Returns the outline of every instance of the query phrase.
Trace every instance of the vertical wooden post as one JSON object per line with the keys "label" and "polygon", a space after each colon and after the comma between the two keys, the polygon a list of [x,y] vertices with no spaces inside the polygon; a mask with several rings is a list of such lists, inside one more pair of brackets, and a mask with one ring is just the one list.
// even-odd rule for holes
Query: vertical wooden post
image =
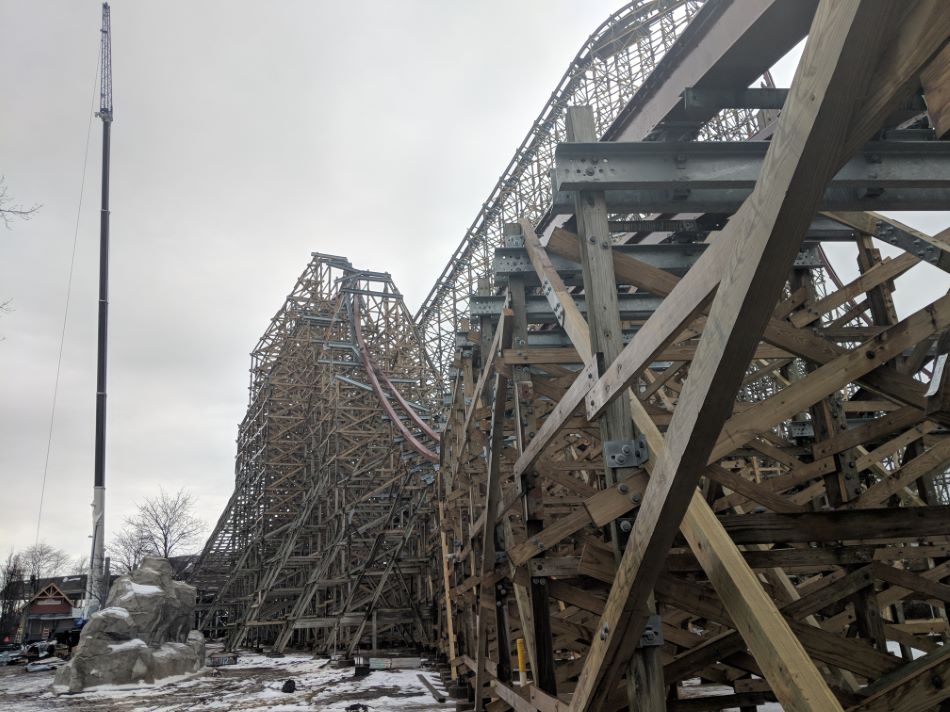
{"label": "vertical wooden post", "polygon": [[454,618],[450,592],[451,580],[448,562],[449,556],[447,541],[447,527],[444,502],[444,496],[438,501],[440,536],[440,541],[442,556],[444,599],[446,622],[446,631],[448,639],[448,645],[447,654],[453,680],[458,677],[457,667],[454,661],[457,653],[454,625]]}
{"label": "vertical wooden post", "polygon": [[[580,249],[591,346],[601,371],[606,364],[611,364],[624,348],[613,262],[612,246],[604,193],[600,191],[578,191],[575,196],[575,216]],[[665,696],[659,647],[636,648],[627,670],[627,690],[630,709],[642,712],[666,709]],[[611,402],[599,419],[602,443],[610,441],[634,441],[637,437],[632,421],[629,401],[624,397]],[[590,106],[569,108],[567,114],[567,140],[581,142],[597,141],[593,112]],[[624,542],[615,520],[608,528],[616,563],[621,561]],[[605,456],[605,483],[608,488],[616,483],[617,477],[632,472],[634,468],[612,467]],[[649,613],[656,611],[651,597]],[[635,645],[637,641],[628,641],[626,645]],[[593,164],[589,170],[597,170]]]}
{"label": "vertical wooden post", "polygon": [[377,611],[374,609],[372,613],[371,628],[371,645],[374,652],[378,651],[378,634],[377,615]]}
{"label": "vertical wooden post", "polygon": [[[521,619],[531,627],[523,629],[525,636],[531,646],[529,653],[535,685],[546,694],[556,695],[557,685],[555,670],[553,640],[550,619],[550,599],[547,578],[531,576],[528,588],[530,611]],[[527,441],[537,430],[533,401],[534,397],[533,381],[528,366],[517,366],[512,369],[514,386],[513,393],[515,408],[515,430],[519,456],[523,451]],[[517,484],[522,495],[526,535],[529,539],[543,530],[543,494],[539,474],[534,467],[521,475]],[[510,277],[509,284],[513,317],[512,343],[516,347],[528,347],[528,337],[524,279],[520,277]],[[515,223],[504,226],[508,240],[520,239],[523,246],[522,226]],[[529,561],[528,572],[534,570]],[[537,553],[544,556],[543,550]]]}
{"label": "vertical wooden post", "polygon": [[[488,628],[489,616],[485,609],[495,611],[497,599],[495,585],[487,580],[494,570],[496,549],[495,534],[497,509],[501,499],[501,488],[500,484],[502,451],[504,444],[504,426],[509,378],[501,372],[497,372],[493,389],[491,435],[488,453],[488,468],[485,498],[485,518],[482,530],[482,548],[480,564],[477,571],[480,581],[478,588],[477,611],[475,698],[476,712],[480,712],[484,708],[483,694],[486,683],[486,660],[488,648]],[[498,326],[501,330],[498,349],[510,347],[511,331],[511,312],[504,309]],[[508,640],[500,628],[497,632],[499,644]],[[510,650],[500,651],[508,659],[508,673],[510,679]]]}

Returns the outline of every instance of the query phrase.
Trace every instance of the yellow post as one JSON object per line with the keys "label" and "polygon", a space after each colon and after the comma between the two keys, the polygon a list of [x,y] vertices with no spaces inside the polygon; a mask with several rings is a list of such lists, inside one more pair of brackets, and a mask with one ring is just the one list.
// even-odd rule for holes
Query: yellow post
{"label": "yellow post", "polygon": [[523,638],[518,638],[516,641],[517,659],[519,678],[519,683],[521,687],[527,686],[527,682],[525,660],[525,647]]}

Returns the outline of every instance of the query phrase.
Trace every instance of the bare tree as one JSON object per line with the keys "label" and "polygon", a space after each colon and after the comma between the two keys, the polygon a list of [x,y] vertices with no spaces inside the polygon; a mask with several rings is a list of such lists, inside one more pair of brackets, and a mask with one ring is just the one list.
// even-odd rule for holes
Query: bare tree
{"label": "bare tree", "polygon": [[[8,194],[8,189],[5,183],[5,176],[0,175],[0,223],[8,229],[11,229],[11,221],[14,219],[29,220],[42,206],[37,203],[27,209],[19,204],[13,203]],[[0,300],[0,315],[13,311],[11,305],[12,299]],[[4,336],[0,335],[0,341],[6,340]]]}
{"label": "bare tree", "polygon": [[39,578],[56,576],[64,573],[70,564],[70,558],[64,551],[55,548],[42,541],[20,552],[26,576]]}
{"label": "bare tree", "polygon": [[82,554],[71,561],[69,568],[69,575],[79,576],[88,574],[89,562],[88,555]]}
{"label": "bare tree", "polygon": [[146,554],[165,557],[185,553],[198,542],[200,536],[205,527],[204,523],[193,515],[194,500],[191,494],[183,488],[171,495],[161,488],[158,496],[148,498],[137,506],[137,514],[127,521],[127,525],[135,530],[144,542]]}
{"label": "bare tree", "polygon": [[[14,311],[11,305],[12,303],[12,299],[7,299],[0,302],[0,315]],[[0,334],[0,341],[5,341],[6,337]]]}
{"label": "bare tree", "polygon": [[25,571],[22,559],[20,554],[15,554],[11,551],[0,569],[0,643],[8,637],[12,639],[13,635],[18,624],[19,608],[25,597]]}
{"label": "bare tree", "polygon": [[43,206],[35,204],[27,208],[17,203],[13,203],[12,199],[9,195],[4,176],[0,176],[0,221],[6,229],[10,229],[10,224],[13,219],[29,220]]}
{"label": "bare tree", "polygon": [[115,566],[120,573],[129,573],[138,567],[147,552],[147,543],[136,525],[128,521],[123,528],[113,535],[112,540],[107,548],[111,558],[111,564]]}

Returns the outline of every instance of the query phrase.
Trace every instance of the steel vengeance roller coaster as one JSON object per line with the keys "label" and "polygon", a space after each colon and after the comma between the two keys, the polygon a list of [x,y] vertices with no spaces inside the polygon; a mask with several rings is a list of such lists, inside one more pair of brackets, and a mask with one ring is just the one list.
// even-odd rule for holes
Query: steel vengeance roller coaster
{"label": "steel vengeance roller coaster", "polygon": [[[950,236],[922,233],[881,211],[937,211],[950,205],[950,18],[940,0],[893,3],[864,0],[639,0],[612,14],[578,52],[414,318],[388,275],[356,269],[344,258],[317,253],[253,352],[249,409],[239,431],[235,490],[195,569],[204,628],[234,646],[300,647],[340,655],[422,646],[439,658],[452,693],[470,698],[476,709],[558,712],[753,709],[768,702],[807,712],[944,709],[950,696],[950,585],[950,369]],[[789,88],[775,88],[768,70],[806,37],[801,63]],[[929,304],[906,316],[895,307],[894,290],[938,285]],[[824,250],[832,243],[856,262],[856,277],[842,280]]]}

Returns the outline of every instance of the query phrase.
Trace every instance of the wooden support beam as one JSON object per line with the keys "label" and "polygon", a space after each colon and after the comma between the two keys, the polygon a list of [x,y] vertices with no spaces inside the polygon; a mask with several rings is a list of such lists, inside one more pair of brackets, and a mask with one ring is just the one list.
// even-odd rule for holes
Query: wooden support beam
{"label": "wooden support beam", "polygon": [[795,514],[778,514],[766,513],[747,515],[726,514],[719,518],[732,540],[739,544],[764,544],[780,542],[788,544],[811,542],[913,540],[950,535],[950,506],[930,506],[926,507],[912,507],[844,510],[829,512],[810,512]]}
{"label": "wooden support beam", "polygon": [[865,293],[905,273],[913,267],[920,263],[920,259],[914,255],[905,253],[895,258],[885,260],[872,267],[848,284],[814,303],[792,314],[788,320],[799,329],[812,323],[828,312]]}
{"label": "wooden support beam", "polygon": [[878,506],[891,496],[899,493],[916,480],[926,476],[950,463],[950,438],[946,438],[895,471],[886,479],[879,481],[858,497],[857,506],[862,508]]}
{"label": "wooden support beam", "polygon": [[[846,120],[862,100],[885,40],[889,11],[883,6],[853,2],[823,2],[819,7],[790,94],[753,193],[706,254],[717,249],[731,258],[729,268],[720,267],[721,279],[697,353],[666,436],[667,448],[654,467],[630,540],[637,545],[628,546],[601,621],[604,634],[593,641],[571,703],[575,712],[597,709],[619,675],[618,655],[622,641],[638,637],[645,623],[641,610],[695,491],[695,487],[732,405],[750,356],[766,324],[828,180],[849,156],[840,147],[849,134]],[[760,664],[776,665],[768,677],[783,706],[790,710],[832,710],[841,708],[803,649],[777,616],[770,616],[775,633],[793,641],[788,649],[775,650],[774,639],[756,640],[755,630],[747,630],[754,653],[759,644],[778,655],[778,659],[762,654]],[[710,277],[692,277],[695,267],[662,304],[674,301],[694,284],[706,284]],[[615,364],[608,367],[601,379],[627,382],[625,373],[615,374]],[[750,606],[753,621],[766,611]],[[741,600],[748,592],[736,591]]]}
{"label": "wooden support beam", "polygon": [[920,78],[931,123],[935,130],[938,138],[944,138],[950,131],[950,48],[945,48],[921,73]]}
{"label": "wooden support beam", "polygon": [[[555,694],[557,685],[551,627],[550,608],[546,578],[532,576],[523,590],[519,590],[519,583],[515,582],[519,612],[535,684],[545,691]],[[534,385],[530,370],[525,367],[514,367],[513,372],[514,424],[519,456],[523,453],[527,435],[537,429],[537,415],[534,409]],[[531,471],[514,478],[521,502],[525,532],[528,537],[538,534],[543,527],[543,488],[536,471]],[[510,277],[509,292],[514,315],[513,344],[523,347],[528,344],[528,329],[525,302],[524,277]],[[508,224],[505,228],[508,235],[520,235],[521,227],[517,224]],[[544,556],[545,550],[533,552],[535,557]],[[510,520],[506,517],[506,531],[511,529]]]}
{"label": "wooden support beam", "polygon": [[[756,647],[764,657],[783,661],[789,651],[802,650],[787,626],[782,630],[781,617],[735,546],[726,534],[702,497],[697,492],[693,497],[682,525],[683,531],[711,579],[723,598],[737,606],[736,617],[748,621],[749,629],[743,632],[756,641]],[[632,415],[646,436],[654,458],[663,458],[666,446],[661,435],[638,399],[629,393]],[[553,284],[559,281],[549,262],[545,262],[543,249],[530,232],[526,231],[526,244],[539,276]],[[566,301],[559,303],[565,316],[578,310],[565,290]],[[799,652],[795,662],[800,666],[812,666],[803,652]],[[579,340],[574,344],[580,354],[586,354],[584,342]],[[780,665],[769,670],[773,676],[784,674]],[[571,324],[581,325],[582,319],[571,319]],[[746,600],[751,600],[751,605],[746,605]]]}
{"label": "wooden support beam", "polygon": [[744,444],[760,432],[787,418],[891,360],[922,339],[950,326],[950,295],[947,295],[858,347],[828,362],[805,377],[782,389],[776,396],[756,403],[744,411],[732,417],[723,427],[715,447],[710,455],[710,460],[716,460]]}
{"label": "wooden support beam", "polygon": [[869,695],[867,699],[860,703],[848,708],[848,712],[891,712],[896,709],[905,712],[928,712],[950,697],[950,686],[945,681],[950,678],[950,645],[944,645],[936,651],[922,657],[892,672],[873,681],[864,692]]}
{"label": "wooden support beam", "polygon": [[[580,191],[575,194],[575,212],[583,273],[585,299],[587,303],[589,347],[598,363],[612,363],[624,348],[612,256],[612,245],[604,192]],[[665,692],[658,648],[648,647],[634,649],[627,664],[626,681],[628,704],[631,712],[660,712],[665,709]],[[606,407],[599,418],[601,442],[620,441],[634,441],[637,435],[632,422],[629,404],[626,399],[617,399]],[[568,141],[597,141],[593,110],[589,107],[568,107],[566,125]],[[625,538],[614,520],[607,524],[615,560],[620,562]],[[604,475],[606,487],[611,487],[616,482],[616,475],[632,474],[632,468],[615,468],[604,457]],[[655,613],[655,606],[649,598],[643,603],[650,614]]]}
{"label": "wooden support beam", "polygon": [[[725,601],[736,607],[736,618],[747,621],[748,629],[742,632],[757,641],[755,646],[763,657],[781,661],[799,645],[789,629],[781,627],[781,617],[737,549],[700,495],[695,492],[681,527],[702,565]],[[658,461],[664,456],[666,447],[663,438],[637,398],[629,393],[629,401],[633,416],[647,438],[653,457]],[[549,270],[543,259],[544,249],[532,243],[533,236],[526,231],[526,244],[530,245],[528,254],[535,253],[533,261],[540,276],[556,282],[557,275]],[[568,314],[577,309],[572,300],[560,304],[563,313]],[[795,660],[799,666],[811,666],[802,651]],[[778,667],[768,669],[773,676],[784,675],[780,662]],[[585,342],[579,341],[574,343],[579,353],[585,354]]]}
{"label": "wooden support beam", "polygon": [[[486,517],[482,535],[482,555],[478,571],[482,581],[478,597],[479,609],[477,618],[475,684],[476,712],[483,710],[483,689],[487,683],[485,663],[488,650],[488,630],[489,616],[482,605],[487,600],[493,613],[495,609],[495,597],[494,586],[485,580],[494,569],[496,553],[495,529],[498,506],[501,500],[501,464],[505,430],[504,426],[508,391],[508,378],[500,371],[496,371],[493,390],[491,438],[488,455],[488,470],[485,507]],[[510,348],[512,332],[509,319],[505,328],[499,328],[499,348]],[[503,663],[509,663],[509,652],[502,649]],[[499,673],[496,666],[496,678]]]}

